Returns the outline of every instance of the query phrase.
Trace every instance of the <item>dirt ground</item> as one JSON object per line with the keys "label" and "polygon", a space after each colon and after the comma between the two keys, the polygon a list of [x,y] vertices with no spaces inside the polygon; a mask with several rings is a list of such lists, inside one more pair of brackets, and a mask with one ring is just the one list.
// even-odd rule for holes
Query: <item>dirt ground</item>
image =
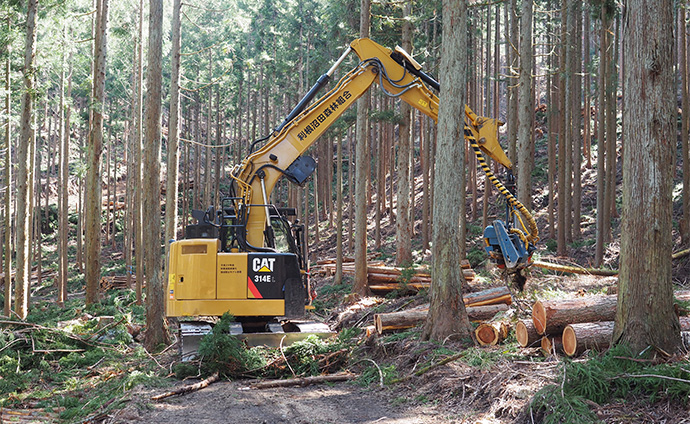
{"label": "dirt ground", "polygon": [[155,403],[146,401],[142,393],[141,402],[135,402],[112,418],[109,422],[116,423],[140,422],[145,423],[210,423],[265,424],[282,423],[311,424],[346,423],[386,423],[427,424],[464,422],[445,415],[435,408],[417,405],[401,406],[391,402],[394,393],[389,389],[376,390],[364,389],[351,383],[342,383],[294,388],[248,389],[246,381],[216,383],[198,392],[171,398]]}

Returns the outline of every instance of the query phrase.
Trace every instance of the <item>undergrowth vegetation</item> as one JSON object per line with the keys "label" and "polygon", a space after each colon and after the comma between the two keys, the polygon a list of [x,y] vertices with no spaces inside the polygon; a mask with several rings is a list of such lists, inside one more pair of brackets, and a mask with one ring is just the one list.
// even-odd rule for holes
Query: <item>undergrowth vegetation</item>
{"label": "undergrowth vegetation", "polygon": [[120,408],[129,400],[129,391],[138,384],[157,386],[163,384],[163,377],[167,372],[156,365],[142,347],[133,341],[140,332],[144,321],[143,307],[134,304],[134,294],[130,291],[114,291],[98,305],[84,309],[80,300],[71,300],[63,309],[53,302],[36,303],[26,321],[4,320],[0,328],[0,406],[17,408],[32,407],[52,409],[60,412],[60,418],[68,422],[79,421]]}
{"label": "undergrowth vegetation", "polygon": [[242,340],[230,334],[230,326],[234,318],[226,313],[206,336],[200,341],[197,360],[175,364],[174,371],[178,378],[193,376],[207,376],[217,372],[222,376],[231,378],[246,377],[265,377],[276,378],[309,376],[338,371],[346,364],[352,349],[356,343],[356,336],[361,332],[357,329],[345,329],[337,337],[323,338],[311,335],[286,347],[275,348],[259,347],[247,348]]}
{"label": "undergrowth vegetation", "polygon": [[560,379],[561,383],[547,386],[542,389],[535,395],[530,408],[545,424],[558,423],[585,423],[600,422],[591,408],[612,401],[630,399],[641,400],[651,404],[663,400],[687,406],[690,401],[690,368],[686,362],[678,362],[656,363],[652,360],[639,356],[635,357],[626,346],[616,346],[604,354],[590,358],[587,362],[564,361],[562,366]]}

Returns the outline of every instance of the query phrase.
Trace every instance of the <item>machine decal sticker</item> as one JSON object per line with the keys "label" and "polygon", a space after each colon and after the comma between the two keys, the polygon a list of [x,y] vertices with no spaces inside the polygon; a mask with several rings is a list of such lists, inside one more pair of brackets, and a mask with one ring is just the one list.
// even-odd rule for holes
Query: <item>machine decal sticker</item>
{"label": "machine decal sticker", "polygon": [[248,277],[248,283],[249,297],[252,298],[258,299],[262,299],[263,297],[259,291],[250,277]]}

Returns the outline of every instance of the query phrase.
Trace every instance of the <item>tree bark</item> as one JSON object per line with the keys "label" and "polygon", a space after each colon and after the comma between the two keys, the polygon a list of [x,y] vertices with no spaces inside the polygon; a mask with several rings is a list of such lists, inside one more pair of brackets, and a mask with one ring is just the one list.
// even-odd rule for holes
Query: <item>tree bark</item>
{"label": "tree bark", "polygon": [[168,341],[165,323],[165,308],[164,290],[161,269],[161,223],[160,190],[161,134],[162,70],[162,40],[163,4],[162,0],[150,0],[148,59],[146,86],[147,90],[146,105],[146,137],[144,157],[144,167],[147,171],[147,177],[143,186],[145,215],[144,236],[145,243],[144,256],[144,273],[147,284],[146,309],[147,326],[144,346],[151,351],[159,345]]}
{"label": "tree bark", "polygon": [[680,50],[679,56],[681,79],[681,97],[682,111],[681,118],[682,122],[681,127],[681,134],[683,173],[683,216],[680,222],[680,228],[682,243],[687,244],[690,239],[690,96],[688,84],[688,64],[687,41],[686,11],[685,7],[679,7],[679,29],[678,33]]}
{"label": "tree bark", "polygon": [[[3,266],[5,276],[10,276],[12,273],[12,228],[11,189],[12,185],[11,134],[11,57],[10,53],[11,49],[10,43],[5,46],[6,52],[5,67],[5,111],[4,134],[5,138],[4,147],[5,148],[4,173],[5,192],[4,199],[4,225],[3,240],[5,259]],[[8,317],[12,309],[12,278],[5,278],[5,285],[3,314]],[[10,7],[8,2],[8,11],[6,21],[6,27],[8,34],[11,29],[11,20]]]}
{"label": "tree bark", "polygon": [[16,214],[16,266],[15,289],[15,313],[23,320],[28,315],[29,303],[30,275],[30,230],[31,226],[30,215],[30,190],[29,185],[32,180],[32,173],[29,150],[35,139],[35,131],[33,125],[33,113],[34,63],[36,40],[36,29],[38,0],[28,0],[23,74],[24,90],[21,107],[22,111],[20,137],[17,152]]}
{"label": "tree bark", "polygon": [[[370,96],[368,91],[357,100],[356,146],[355,207],[355,255],[356,271],[353,289],[353,293],[363,296],[368,294],[366,258],[367,248],[367,210],[366,193],[367,189],[368,135],[369,130],[368,115]],[[360,25],[360,37],[368,37],[370,29],[370,15],[371,5],[370,0],[361,0]]]}
{"label": "tree bark", "polygon": [[623,22],[624,64],[626,71],[623,82],[626,92],[623,101],[623,168],[631,172],[623,172],[623,209],[621,227],[621,250],[618,303],[613,339],[614,344],[624,343],[629,345],[636,354],[651,345],[670,353],[678,352],[681,345],[678,320],[674,312],[671,268],[672,238],[672,199],[674,154],[676,143],[675,121],[676,115],[673,71],[673,32],[668,30],[673,24],[673,5],[672,1],[629,0]]}
{"label": "tree bark", "polygon": [[[139,0],[139,15],[137,45],[137,54],[136,65],[137,69],[135,86],[136,86],[135,124],[136,130],[133,144],[135,157],[134,172],[135,187],[134,214],[133,218],[134,222],[135,261],[136,287],[136,298],[138,306],[143,303],[143,286],[145,278],[144,271],[144,246],[143,205],[143,187],[142,172],[143,158],[142,154],[143,146],[143,53],[143,30],[144,0]],[[195,182],[195,188],[200,184],[198,178]]]}
{"label": "tree bark", "polygon": [[532,147],[533,141],[532,133],[534,112],[531,107],[533,95],[532,84],[532,65],[533,59],[532,32],[533,2],[523,0],[522,4],[520,22],[521,26],[520,41],[520,68],[518,102],[518,131],[517,138],[519,146],[518,155],[518,198],[528,210],[531,209],[531,175],[533,167]]}
{"label": "tree bark", "polygon": [[[405,102],[401,102],[400,109],[402,117],[399,127],[399,138],[397,160],[397,172],[398,176],[397,199],[396,242],[396,265],[402,266],[412,263],[412,253],[411,240],[413,223],[411,219],[410,191],[411,173],[410,164],[411,142],[411,106]],[[403,10],[402,41],[402,48],[412,55],[412,25],[409,20],[412,6],[411,0],[406,0]]]}
{"label": "tree bark", "polygon": [[463,137],[464,128],[463,111],[466,95],[465,71],[467,67],[467,0],[443,0],[443,23],[444,31],[442,40],[440,105],[439,109],[437,150],[435,161],[439,175],[434,179],[432,277],[435,283],[431,288],[430,310],[422,334],[423,339],[440,341],[449,338],[462,339],[470,337],[472,329],[462,299],[462,287],[464,282],[459,261],[465,250],[463,246],[465,240],[459,237],[464,233],[465,221],[465,191],[457,189],[465,187],[465,175],[463,155],[465,143],[458,143]]}
{"label": "tree bark", "polygon": [[168,140],[166,190],[165,234],[164,242],[165,246],[166,272],[168,265],[170,240],[177,238],[178,210],[178,195],[179,185],[178,181],[179,165],[180,110],[180,51],[181,35],[180,24],[181,0],[175,0],[173,6],[171,66],[169,133]]}
{"label": "tree bark", "polygon": [[105,82],[108,14],[109,0],[97,0],[95,53],[93,69],[92,122],[89,134],[85,199],[86,241],[86,270],[85,274],[86,286],[86,304],[89,305],[98,302],[101,271],[100,267],[101,241],[101,202],[102,202],[100,165],[103,146],[103,115],[105,95]]}

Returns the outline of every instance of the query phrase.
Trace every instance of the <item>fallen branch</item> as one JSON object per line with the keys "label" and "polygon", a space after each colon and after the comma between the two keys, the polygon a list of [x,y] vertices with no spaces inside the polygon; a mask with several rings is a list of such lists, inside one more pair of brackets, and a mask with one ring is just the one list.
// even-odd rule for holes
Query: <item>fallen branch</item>
{"label": "fallen branch", "polygon": [[170,397],[178,395],[182,395],[198,391],[219,380],[219,372],[214,373],[214,374],[198,383],[191,385],[184,386],[174,390],[158,395],[152,397],[151,400],[158,401]]}
{"label": "fallen branch", "polygon": [[335,382],[353,380],[357,375],[350,373],[340,373],[338,374],[327,375],[308,377],[296,378],[281,380],[277,380],[265,381],[251,384],[249,388],[257,389],[261,389],[281,387],[304,386],[328,382]]}
{"label": "fallen branch", "polygon": [[391,381],[391,385],[392,384],[403,382],[409,380],[413,376],[420,376],[431,370],[435,368],[446,364],[454,361],[460,358],[465,355],[466,351],[464,351],[448,357],[447,357],[440,361],[429,365],[418,370],[413,374],[402,377]]}

